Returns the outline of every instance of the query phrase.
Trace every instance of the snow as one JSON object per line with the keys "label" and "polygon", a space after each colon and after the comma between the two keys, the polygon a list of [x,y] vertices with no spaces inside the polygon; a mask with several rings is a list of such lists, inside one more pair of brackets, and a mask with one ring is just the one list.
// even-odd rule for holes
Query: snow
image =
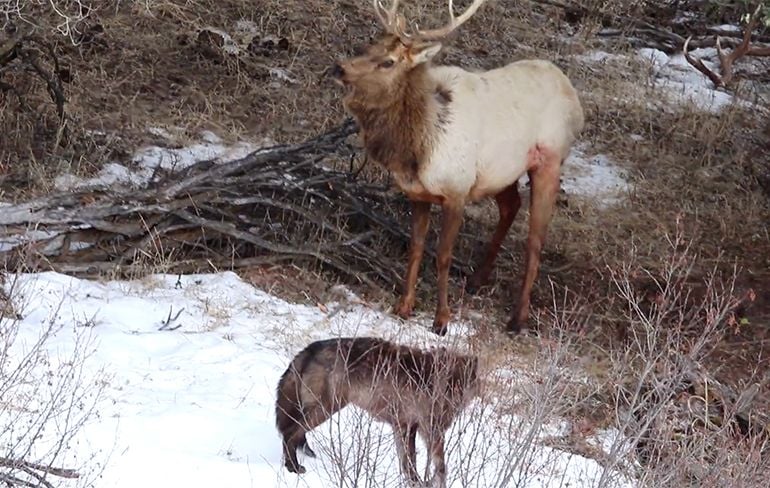
{"label": "snow", "polygon": [[[680,103],[690,102],[703,110],[717,113],[734,102],[733,96],[727,92],[716,90],[708,78],[688,63],[682,53],[670,56],[657,49],[647,48],[642,48],[637,51],[638,57],[650,63],[654,74],[652,84],[671,100]],[[719,68],[707,58],[713,58],[716,54],[715,49],[696,49],[690,52],[694,56],[700,58],[708,68],[719,72]]]}
{"label": "snow", "polygon": [[732,24],[721,24],[719,25],[711,26],[708,30],[719,32],[731,33],[735,33],[739,34],[743,32],[743,28],[741,26]]}
{"label": "snow", "polygon": [[[91,178],[83,178],[69,174],[60,175],[54,181],[55,188],[61,191],[91,189],[101,189],[118,186],[134,188],[144,188],[159,170],[173,172],[182,170],[202,161],[214,161],[219,164],[240,159],[257,150],[275,144],[271,139],[265,138],[258,143],[247,141],[241,141],[231,144],[225,142],[211,131],[202,131],[198,142],[179,148],[150,145],[141,148],[133,155],[130,167],[114,162],[106,164],[97,175]],[[170,146],[173,142],[173,137],[166,129],[154,127],[148,130],[153,135],[167,139]]]}
{"label": "snow", "polygon": [[[596,154],[589,157],[590,148],[589,144],[581,143],[574,147],[562,166],[561,183],[561,190],[568,194],[593,202],[598,208],[608,208],[621,202],[630,190],[629,178],[625,170],[620,167],[611,157],[603,154]],[[530,179],[525,173],[519,181],[522,186],[526,185]]]}
{"label": "snow", "polygon": [[609,156],[600,153],[589,157],[586,153],[588,146],[580,143],[571,153],[562,167],[562,180],[561,187],[567,194],[575,194],[595,201],[600,208],[605,208],[621,202],[623,197],[630,191],[627,173]]}
{"label": "snow", "polygon": [[[56,323],[56,333],[45,344],[54,372],[57,364],[65,364],[85,336],[92,350],[85,360],[82,381],[101,381],[104,389],[95,415],[74,438],[58,463],[84,471],[95,462],[103,469],[94,487],[216,487],[341,486],[338,464],[349,466],[345,482],[350,486],[399,486],[398,467],[389,427],[369,420],[366,415],[350,406],[307,436],[320,457],[302,460],[309,471],[300,478],[285,471],[281,459],[281,443],[274,425],[275,386],[292,355],[313,340],[341,335],[374,335],[412,344],[462,344],[469,328],[466,324],[453,324],[447,337],[440,338],[428,332],[428,319],[419,319],[406,325],[372,308],[348,292],[340,293],[340,301],[314,306],[291,304],[254,288],[231,272],[205,275],[156,275],[137,281],[92,282],[51,273],[9,275],[4,283],[22,317],[11,351],[17,355],[34,343],[48,323]],[[593,460],[526,441],[534,422],[498,412],[491,402],[474,401],[448,434],[447,454],[450,486],[593,486],[604,469]],[[492,483],[505,469],[511,471],[508,483]],[[425,463],[425,451],[418,441],[419,463]],[[0,426],[6,420],[0,407]],[[631,486],[628,480],[616,485]]]}
{"label": "snow", "polygon": [[[744,101],[735,99],[730,93],[716,89],[708,78],[689,64],[681,52],[671,56],[658,49],[650,48],[640,48],[631,55],[619,54],[596,50],[576,56],[577,60],[590,64],[601,64],[609,62],[625,63],[632,62],[643,62],[650,68],[649,84],[653,90],[663,96],[670,102],[678,104],[693,104],[701,110],[717,113],[735,102],[749,104]],[[711,47],[691,50],[692,55],[701,59],[708,68],[719,72],[716,50]],[[628,91],[635,96],[645,96],[643,93]],[[651,110],[659,110],[656,106],[650,105]]]}
{"label": "snow", "polygon": [[29,229],[22,235],[0,235],[0,252],[8,251],[20,245],[22,245],[39,240],[54,238],[59,233],[45,230]]}

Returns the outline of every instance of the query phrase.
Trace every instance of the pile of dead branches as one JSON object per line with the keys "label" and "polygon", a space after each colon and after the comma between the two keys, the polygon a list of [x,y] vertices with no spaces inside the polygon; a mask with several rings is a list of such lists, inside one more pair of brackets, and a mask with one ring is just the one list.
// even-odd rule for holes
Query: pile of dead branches
{"label": "pile of dead branches", "polygon": [[[157,178],[144,189],[90,189],[52,194],[31,201],[4,207],[0,215],[0,226],[4,226],[5,250],[0,251],[6,269],[55,270],[83,276],[114,274],[123,276],[141,274],[151,271],[178,272],[209,271],[288,261],[316,264],[339,275],[368,285],[391,286],[399,283],[409,239],[409,213],[407,200],[388,186],[358,180],[353,172],[329,170],[323,160],[353,157],[355,151],[346,140],[356,129],[351,121],[339,127],[305,143],[264,148],[241,159],[226,163],[203,161],[180,171]],[[465,266],[459,259],[456,268]]]}
{"label": "pile of dead branches", "polygon": [[76,479],[80,476],[76,471],[69,469],[52,467],[20,460],[9,459],[4,457],[0,457],[0,481],[9,487],[30,487],[53,488],[55,485],[46,479],[52,476],[68,479]]}

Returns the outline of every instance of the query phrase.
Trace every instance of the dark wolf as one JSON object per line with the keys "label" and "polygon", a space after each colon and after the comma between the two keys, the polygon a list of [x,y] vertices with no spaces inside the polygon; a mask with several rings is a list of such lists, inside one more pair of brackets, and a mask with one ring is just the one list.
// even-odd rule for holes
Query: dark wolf
{"label": "dark wolf", "polygon": [[375,418],[393,426],[402,473],[412,482],[419,482],[416,466],[415,438],[418,431],[425,442],[435,469],[432,482],[445,487],[446,471],[444,452],[444,435],[457,415],[476,393],[478,378],[478,359],[441,348],[425,351],[376,338],[361,337],[332,339],[313,342],[295,356],[278,383],[276,411],[277,427],[283,438],[283,451],[285,466],[290,472],[305,473],[305,468],[298,463],[297,450],[301,448],[307,455],[316,456],[307,444],[306,434],[350,403],[365,410]]}

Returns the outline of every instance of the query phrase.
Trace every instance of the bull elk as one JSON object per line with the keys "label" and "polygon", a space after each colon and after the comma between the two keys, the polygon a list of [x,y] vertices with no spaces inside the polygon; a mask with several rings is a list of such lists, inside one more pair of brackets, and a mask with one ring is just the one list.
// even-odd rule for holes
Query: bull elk
{"label": "bull elk", "polygon": [[517,306],[506,330],[515,334],[527,325],[531,292],[540,264],[540,256],[559,187],[561,166],[585,121],[576,90],[559,68],[546,60],[523,60],[484,72],[471,72],[456,66],[435,66],[431,64],[447,36],[473,16],[485,0],[476,0],[457,18],[452,0],[448,1],[450,21],[445,27],[424,31],[413,25],[408,29],[404,16],[397,11],[400,0],[393,0],[389,8],[374,0],[374,10],[385,32],[379,40],[366,48],[364,54],[334,63],[331,75],[347,89],[343,101],[346,110],[357,120],[367,155],[390,171],[396,183],[412,202],[412,226],[408,265],[402,295],[394,311],[404,319],[411,315],[415,304],[415,288],[425,244],[431,203],[442,207],[442,221],[437,253],[438,302],[432,331],[444,335],[451,315],[448,303],[448,276],[455,239],[461,226],[465,204],[493,195],[499,211],[499,220],[485,254],[465,288],[472,293],[487,282],[502,243],[521,205],[517,181],[527,172],[531,182],[530,212],[524,277]]}

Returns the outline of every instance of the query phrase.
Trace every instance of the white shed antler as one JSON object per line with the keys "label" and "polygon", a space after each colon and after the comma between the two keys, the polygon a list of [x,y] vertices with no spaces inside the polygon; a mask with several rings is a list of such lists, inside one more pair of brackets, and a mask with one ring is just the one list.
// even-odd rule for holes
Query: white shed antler
{"label": "white shed antler", "polygon": [[759,5],[751,16],[745,29],[742,42],[728,54],[723,51],[720,38],[717,36],[716,43],[716,47],[720,63],[720,74],[715,73],[714,71],[705,66],[701,59],[691,55],[688,49],[692,36],[688,37],[683,46],[683,53],[686,59],[691,65],[710,79],[713,83],[715,87],[723,87],[728,85],[733,79],[733,66],[736,61],[746,55],[755,56],[770,56],[770,47],[751,47],[751,41],[752,33],[758,22],[761,5]]}

